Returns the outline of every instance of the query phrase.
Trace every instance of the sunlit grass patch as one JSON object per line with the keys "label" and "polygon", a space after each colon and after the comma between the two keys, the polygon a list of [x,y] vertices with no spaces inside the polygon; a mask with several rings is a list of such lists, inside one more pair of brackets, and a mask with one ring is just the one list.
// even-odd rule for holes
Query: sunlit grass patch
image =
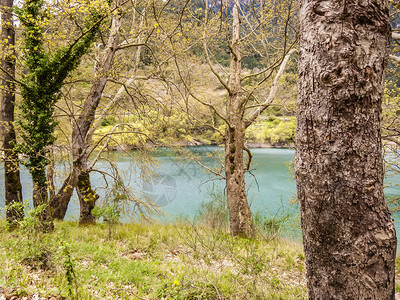
{"label": "sunlit grass patch", "polygon": [[0,238],[0,260],[4,262],[0,272],[0,287],[13,292],[26,295],[57,296],[67,298],[78,295],[80,299],[133,299],[137,296],[147,299],[214,299],[306,299],[304,260],[301,245],[276,238],[272,239],[247,239],[231,237],[227,232],[177,221],[173,224],[118,224],[114,226],[114,234],[109,239],[107,226],[102,224],[86,227],[79,227],[73,222],[57,222],[54,233],[29,236],[20,231],[8,232],[3,229]]}

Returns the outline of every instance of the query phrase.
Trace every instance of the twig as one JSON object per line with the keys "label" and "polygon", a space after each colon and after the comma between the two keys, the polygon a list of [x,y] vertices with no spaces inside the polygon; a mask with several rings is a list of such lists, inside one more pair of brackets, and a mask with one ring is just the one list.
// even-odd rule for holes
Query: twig
{"label": "twig", "polygon": [[0,70],[7,74],[12,80],[13,81],[17,83],[22,86],[23,86],[27,89],[29,88],[22,82],[17,79],[11,74],[1,66],[0,65]]}
{"label": "twig", "polygon": [[250,170],[250,166],[252,161],[253,156],[250,150],[247,146],[244,146],[244,150],[247,152],[248,156],[247,167],[246,165],[245,171],[249,171]]}
{"label": "twig", "polygon": [[389,55],[389,58],[397,62],[400,62],[400,57],[393,55]]}

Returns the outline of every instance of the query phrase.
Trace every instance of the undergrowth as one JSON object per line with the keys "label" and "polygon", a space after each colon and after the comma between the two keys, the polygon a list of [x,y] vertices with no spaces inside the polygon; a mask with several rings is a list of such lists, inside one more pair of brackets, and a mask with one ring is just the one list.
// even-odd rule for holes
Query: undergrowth
{"label": "undergrowth", "polygon": [[18,230],[7,232],[5,222],[0,222],[0,260],[2,264],[0,271],[0,293],[28,299],[33,296],[51,299],[306,299],[304,257],[300,245],[279,239],[266,239],[261,236],[256,239],[233,238],[224,230],[177,221],[175,224],[115,224],[112,238],[109,237],[108,225],[104,224],[88,227],[80,227],[74,222],[58,222],[53,233],[41,234]]}

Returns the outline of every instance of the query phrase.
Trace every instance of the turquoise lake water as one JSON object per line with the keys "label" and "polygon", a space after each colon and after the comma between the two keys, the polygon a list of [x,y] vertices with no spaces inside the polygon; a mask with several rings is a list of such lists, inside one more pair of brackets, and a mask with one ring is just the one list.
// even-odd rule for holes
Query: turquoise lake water
{"label": "turquoise lake water", "polygon": [[[118,170],[126,185],[131,189],[132,193],[139,197],[143,196],[154,200],[164,210],[164,216],[158,218],[163,221],[168,221],[180,216],[192,220],[196,216],[202,203],[211,199],[211,194],[224,195],[224,180],[217,180],[216,176],[208,173],[195,162],[177,157],[171,150],[158,150],[153,156],[157,165],[150,176],[148,172],[143,170],[149,167],[149,163],[141,161],[132,151],[133,157],[120,152],[113,152],[108,155],[108,159],[112,161]],[[289,201],[294,198],[296,190],[295,182],[290,173],[288,165],[294,158],[294,150],[286,149],[271,149],[252,149],[253,159],[251,175],[247,175],[246,180],[249,202],[253,212],[259,211],[272,217],[289,211],[293,216],[299,213],[296,205],[291,206]],[[187,149],[202,158],[203,163],[208,166],[219,166],[223,148],[207,146],[191,147]],[[91,176],[93,186],[97,188],[97,192],[103,197],[107,197],[104,187],[106,183],[103,176],[95,171]],[[24,199],[30,199],[31,180],[27,172],[24,168],[21,174]],[[79,216],[79,208],[77,204],[76,195],[74,195],[74,199],[70,204],[66,218],[76,220]],[[112,173],[112,169],[106,161],[101,161],[95,165],[95,169]],[[385,188],[386,196],[400,195],[400,187]],[[4,208],[4,189],[0,193],[0,206]],[[400,184],[400,177],[394,177],[389,180],[395,184]],[[60,165],[56,168],[61,175],[66,167]],[[396,227],[400,233],[400,218],[396,218]],[[0,185],[3,186],[3,170],[0,170]],[[112,185],[109,179],[107,184]],[[143,177],[148,179],[144,182]]]}

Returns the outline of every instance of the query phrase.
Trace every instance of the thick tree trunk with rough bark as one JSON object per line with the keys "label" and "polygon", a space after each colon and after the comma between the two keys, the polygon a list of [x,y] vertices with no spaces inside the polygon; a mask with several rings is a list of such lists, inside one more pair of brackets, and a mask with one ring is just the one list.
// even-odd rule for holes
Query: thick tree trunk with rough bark
{"label": "thick tree trunk with rough bark", "polygon": [[235,236],[252,236],[255,232],[252,214],[248,205],[245,184],[245,172],[243,159],[243,155],[245,140],[245,130],[246,126],[243,118],[244,110],[244,102],[241,96],[241,77],[240,29],[239,8],[238,0],[235,0],[233,11],[233,29],[231,50],[230,71],[230,76],[228,84],[229,90],[227,101],[227,125],[225,141],[225,170],[227,197],[227,201],[229,213],[230,227],[231,234]]}
{"label": "thick tree trunk with rough bark", "polygon": [[13,81],[15,74],[15,53],[14,49],[15,43],[15,33],[13,23],[13,15],[11,9],[13,5],[13,0],[2,0],[0,4],[2,24],[2,40],[4,43],[2,54],[2,67],[7,73],[3,72],[2,77],[2,92],[0,128],[3,136],[3,145],[5,161],[4,163],[5,177],[5,193],[6,215],[7,222],[12,226],[16,225],[16,222],[22,219],[23,215],[22,194],[22,186],[20,180],[20,174],[17,153],[13,150],[16,143],[16,136],[14,126],[15,83]]}
{"label": "thick tree trunk with rough bark", "polygon": [[298,96],[295,170],[302,223],[303,238],[306,260],[309,299],[394,299],[394,285],[396,242],[395,228],[384,198],[382,152],[380,127],[381,115],[381,103],[384,85],[384,78],[390,40],[390,27],[387,1],[341,0],[301,0],[300,21],[301,27],[300,44]]}
{"label": "thick tree trunk with rough bark", "polygon": [[[92,212],[96,201],[99,197],[91,186],[88,168],[87,170],[88,150],[91,136],[89,133],[95,119],[95,114],[101,99],[103,91],[106,85],[114,56],[118,48],[120,35],[120,31],[122,24],[122,14],[120,13],[113,16],[110,34],[107,44],[96,72],[96,78],[86,99],[81,113],[73,128],[72,137],[72,145],[73,169],[60,190],[52,202],[53,212],[53,216],[59,219],[63,219],[65,215],[74,188],[76,188],[80,202],[80,224],[90,224],[95,222]],[[120,1],[116,1],[116,6],[120,5]]]}

